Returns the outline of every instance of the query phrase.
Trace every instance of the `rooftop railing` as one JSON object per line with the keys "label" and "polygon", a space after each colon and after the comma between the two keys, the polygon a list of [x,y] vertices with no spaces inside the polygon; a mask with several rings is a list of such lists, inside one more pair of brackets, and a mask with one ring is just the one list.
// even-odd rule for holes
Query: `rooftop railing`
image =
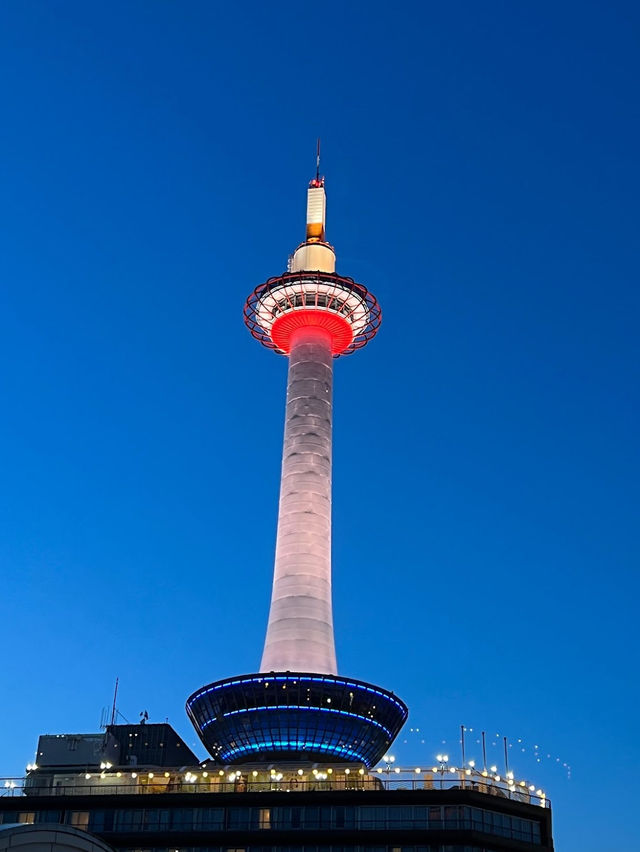
{"label": "rooftop railing", "polygon": [[0,778],[0,797],[136,795],[158,795],[176,793],[190,793],[301,792],[338,790],[399,791],[431,790],[440,791],[460,789],[469,790],[543,807],[550,807],[550,801],[541,789],[523,780],[515,779],[511,773],[505,777],[487,770],[446,766],[423,769],[379,768],[375,770],[352,768],[270,768],[252,769],[247,767],[160,769],[112,767],[108,764],[98,771],[89,769],[85,772],[69,772],[40,769],[31,770],[25,778]]}

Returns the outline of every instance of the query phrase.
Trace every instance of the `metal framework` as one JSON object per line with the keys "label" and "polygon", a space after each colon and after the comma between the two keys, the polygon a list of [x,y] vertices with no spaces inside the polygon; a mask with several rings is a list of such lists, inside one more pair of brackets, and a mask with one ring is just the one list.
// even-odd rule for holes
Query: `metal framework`
{"label": "metal framework", "polygon": [[376,334],[381,324],[382,312],[376,297],[363,285],[350,278],[333,273],[318,271],[287,272],[269,279],[255,289],[247,299],[244,309],[244,320],[252,335],[265,346],[281,354],[288,354],[277,334],[278,324],[286,317],[299,317],[303,324],[326,326],[334,318],[348,326],[350,334],[337,340],[333,348],[334,357],[350,354],[368,343]]}

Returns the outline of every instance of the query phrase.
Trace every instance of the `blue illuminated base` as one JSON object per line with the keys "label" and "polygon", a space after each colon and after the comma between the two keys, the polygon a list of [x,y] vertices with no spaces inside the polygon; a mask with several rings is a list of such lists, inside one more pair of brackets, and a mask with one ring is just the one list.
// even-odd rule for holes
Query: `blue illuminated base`
{"label": "blue illuminated base", "polygon": [[363,682],[331,675],[291,672],[271,673],[238,676],[213,683],[198,690],[186,701],[187,712],[206,749],[219,764],[228,765],[265,761],[297,761],[326,762],[330,760],[356,763],[370,767],[378,762],[394,740],[408,716],[407,706],[390,692]]}

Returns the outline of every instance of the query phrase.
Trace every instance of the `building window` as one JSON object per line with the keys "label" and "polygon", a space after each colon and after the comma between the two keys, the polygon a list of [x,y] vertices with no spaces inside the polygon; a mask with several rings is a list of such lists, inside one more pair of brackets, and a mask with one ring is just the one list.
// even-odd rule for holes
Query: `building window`
{"label": "building window", "polygon": [[82,830],[87,830],[89,823],[89,811],[72,811],[69,815],[68,824]]}

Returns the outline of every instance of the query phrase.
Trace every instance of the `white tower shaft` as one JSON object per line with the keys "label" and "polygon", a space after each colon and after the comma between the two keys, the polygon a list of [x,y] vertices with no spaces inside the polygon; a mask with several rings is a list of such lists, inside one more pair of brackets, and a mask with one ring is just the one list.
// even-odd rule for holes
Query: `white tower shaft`
{"label": "white tower shaft", "polygon": [[290,348],[283,456],[274,577],[270,614],[260,671],[292,671],[337,674],[333,628],[331,586],[331,477],[332,455],[332,358],[330,334],[318,327],[303,327],[294,332]]}

